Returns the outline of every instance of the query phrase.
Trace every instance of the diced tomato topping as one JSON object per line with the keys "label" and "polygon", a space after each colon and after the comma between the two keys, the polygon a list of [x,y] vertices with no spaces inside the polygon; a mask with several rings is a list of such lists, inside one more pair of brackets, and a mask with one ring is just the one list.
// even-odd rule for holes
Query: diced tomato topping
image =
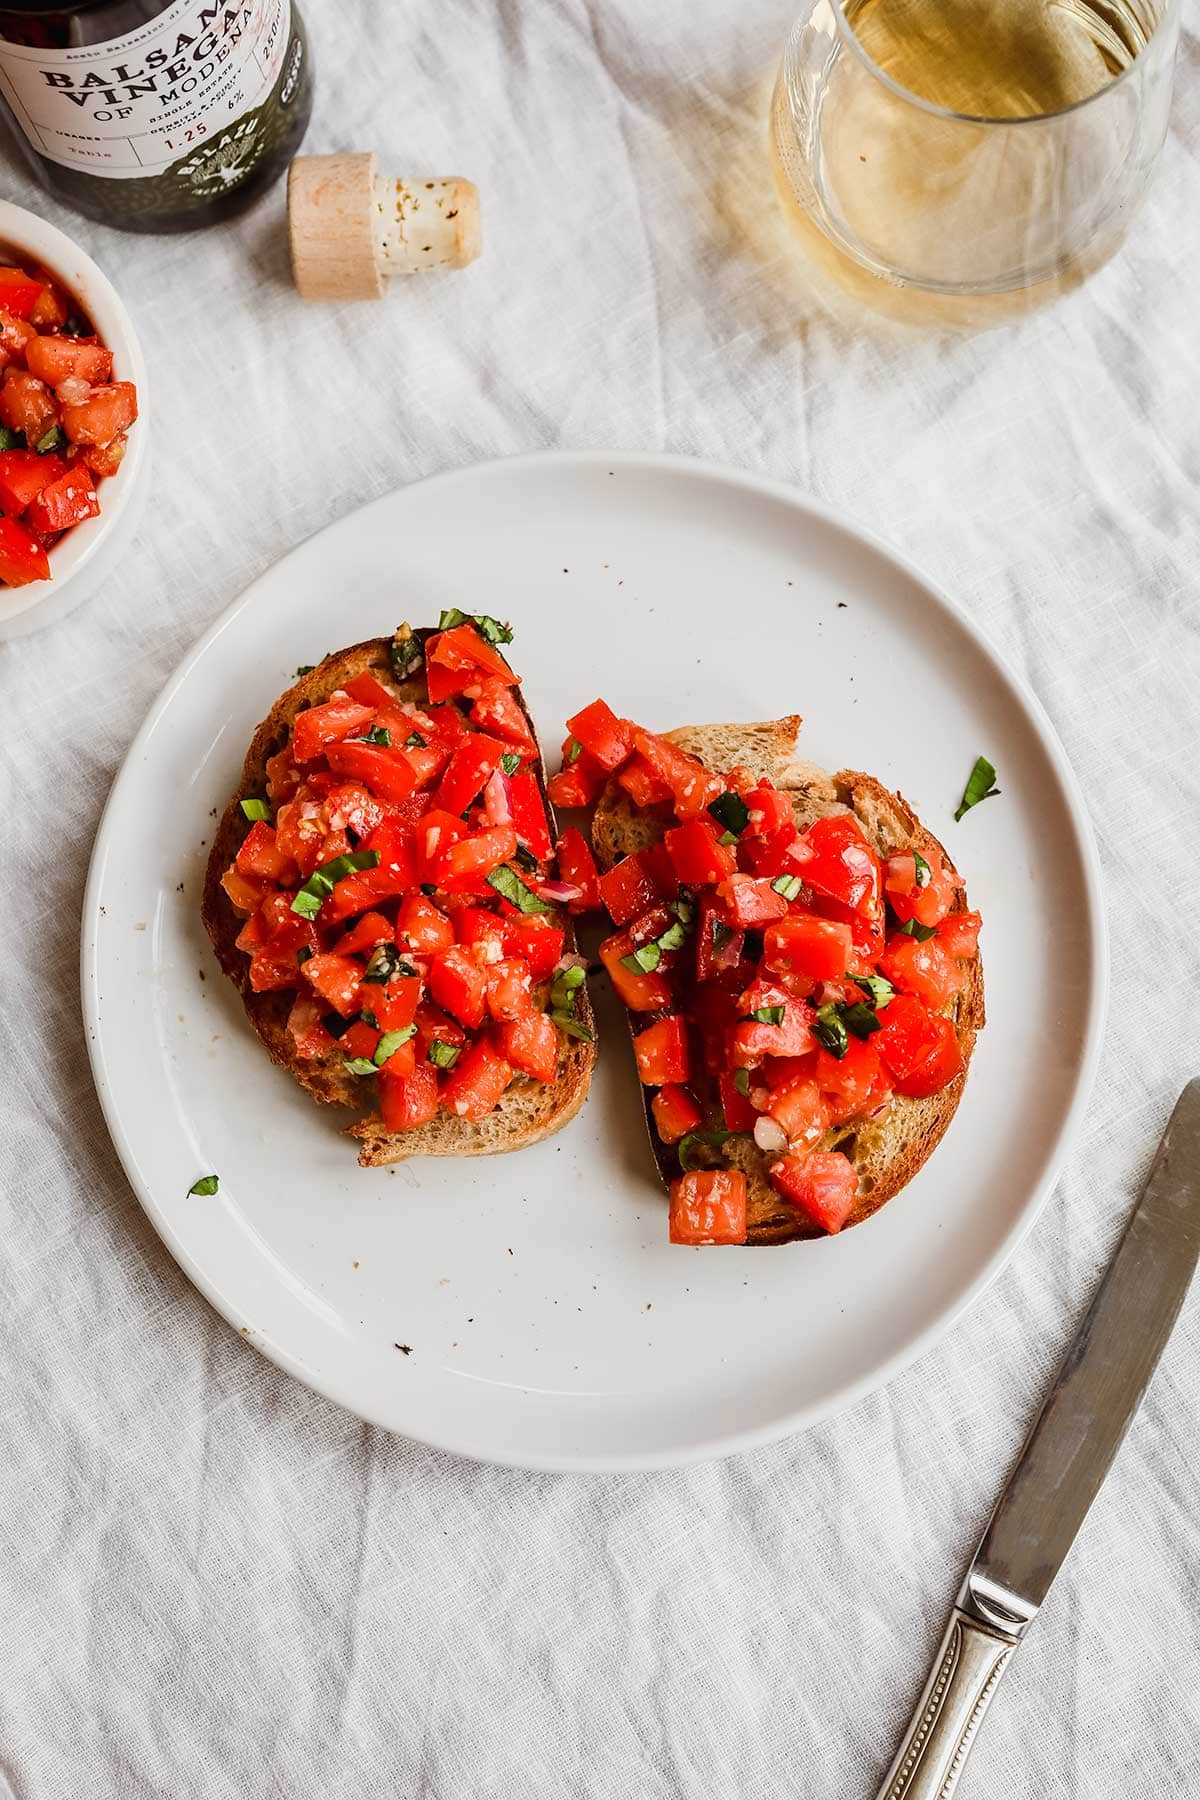
{"label": "diced tomato topping", "polygon": [[239,849],[235,860],[236,866],[243,874],[262,877],[274,882],[281,882],[294,867],[290,858],[279,849],[274,828],[262,820],[255,821]]}
{"label": "diced tomato topping", "polygon": [[420,976],[400,976],[386,984],[364,983],[359,997],[361,1006],[377,1017],[381,1030],[386,1032],[404,1029],[415,1021],[421,992]]}
{"label": "diced tomato topping", "polygon": [[543,981],[551,975],[563,955],[564,931],[543,914],[505,917],[506,947],[511,953],[522,957],[528,964],[535,982]]}
{"label": "diced tomato topping", "polygon": [[780,831],[794,826],[792,801],[788,794],[762,780],[744,795],[749,815],[744,836],[769,839]]}
{"label": "diced tomato topping", "polygon": [[[496,647],[488,643],[473,624],[465,623],[439,633],[429,639],[426,650],[427,678],[432,665],[453,671],[465,671],[473,675],[480,670],[497,677],[507,685],[517,685],[519,680]],[[432,684],[429,692],[434,699]]]}
{"label": "diced tomato topping", "polygon": [[28,344],[37,338],[37,329],[30,321],[16,318],[12,313],[0,309],[0,370],[15,359],[20,359],[25,355]]}
{"label": "diced tomato topping", "polygon": [[813,1152],[805,1155],[785,1157],[770,1167],[769,1178],[776,1190],[822,1229],[831,1234],[840,1230],[853,1210],[858,1190],[858,1180],[853,1165],[841,1154]]}
{"label": "diced tomato topping", "polygon": [[879,858],[868,843],[856,818],[849,813],[818,819],[790,847],[788,856],[807,885],[869,918],[876,918],[881,910],[882,879]]}
{"label": "diced tomato topping", "polygon": [[934,1046],[926,1058],[906,1076],[896,1078],[895,1086],[898,1093],[914,1097],[923,1097],[939,1093],[962,1073],[965,1065],[955,1029],[951,1020],[941,1015],[934,1015],[931,1021],[936,1039]]}
{"label": "diced tomato topping", "polygon": [[515,773],[509,780],[509,796],[513,827],[519,840],[539,862],[548,862],[553,848],[538,778],[529,771]]}
{"label": "diced tomato topping", "polygon": [[27,519],[31,530],[44,533],[59,533],[100,514],[100,506],[89,470],[85,463],[75,462],[41,491],[29,508]]}
{"label": "diced tomato topping", "polygon": [[264,878],[247,876],[234,865],[227,870],[222,878],[222,885],[235,910],[245,917],[257,911],[271,882]]}
{"label": "diced tomato topping", "polygon": [[380,943],[391,942],[393,938],[393,926],[386,916],[378,912],[368,912],[333,947],[336,954],[346,956],[369,951]]}
{"label": "diced tomato topping", "polygon": [[414,791],[417,779],[416,772],[408,756],[403,750],[377,745],[343,740],[329,745],[325,752],[330,769],[337,773],[361,782],[376,796],[385,801],[403,801]]}
{"label": "diced tomato topping", "polygon": [[422,884],[434,884],[433,869],[439,857],[451,846],[459,841],[466,835],[468,828],[459,816],[435,808],[426,812],[416,827],[417,865],[417,881]]}
{"label": "diced tomato topping", "polygon": [[677,815],[682,821],[702,816],[708,805],[725,790],[724,781],[710,771],[696,758],[684,752],[665,739],[635,727],[633,731],[633,745],[671,792]]}
{"label": "diced tomato topping", "polygon": [[487,988],[487,974],[471,957],[465,949],[454,946],[435,957],[430,967],[428,981],[430,994],[435,1003],[453,1016],[468,1030],[477,1030],[484,1021]]}
{"label": "diced tomato topping", "polygon": [[910,851],[888,859],[888,874],[890,879],[904,881],[910,860],[913,866],[912,886],[888,887],[887,897],[896,916],[902,923],[912,919],[925,926],[936,926],[950,912],[955,896],[954,879],[937,850],[931,846],[925,859],[925,868],[919,871],[915,856]]}
{"label": "diced tomato topping", "polygon": [[900,933],[888,939],[887,949],[879,964],[883,974],[900,990],[915,995],[933,1009],[940,1010],[965,984],[959,965],[937,938],[921,942]]}
{"label": "diced tomato topping", "polygon": [[407,947],[419,955],[432,955],[451,946],[455,940],[454,927],[448,917],[423,894],[411,893],[404,898],[398,911],[395,933],[396,942],[402,949]]}
{"label": "diced tomato topping", "polygon": [[386,816],[361,847],[365,850],[376,850],[381,857],[378,865],[342,878],[321,907],[322,924],[332,925],[361,912],[376,908],[381,901],[405,894],[414,884],[413,856],[410,831],[400,821]]}
{"label": "diced tomato topping", "polygon": [[831,1123],[829,1105],[814,1079],[800,1078],[771,1091],[769,1112],[784,1132],[792,1148],[801,1147],[809,1148],[817,1142]]}
{"label": "diced tomato topping", "polygon": [[[97,344],[85,344],[68,337],[46,335],[32,337],[26,348],[26,364],[31,373],[53,388],[69,379],[77,379],[92,384],[104,384],[112,378],[113,352]],[[0,291],[0,303],[4,297]]]}
{"label": "diced tomato topping", "polygon": [[567,729],[600,767],[609,773],[620,767],[633,753],[633,729],[628,722],[617,717],[602,699],[598,699],[567,720]]}
{"label": "diced tomato topping", "polygon": [[644,1084],[658,1086],[673,1083],[686,1083],[690,1077],[690,1056],[686,1021],[680,1015],[674,1015],[647,1028],[634,1039],[634,1047],[640,1079]]}
{"label": "diced tomato topping", "polygon": [[363,1020],[359,1019],[349,1026],[337,1041],[345,1059],[360,1058],[367,1060],[372,1060],[382,1036],[381,1031],[370,1026]]}
{"label": "diced tomato topping", "polygon": [[818,981],[837,981],[844,976],[853,956],[853,942],[850,927],[807,914],[793,914],[769,927],[764,934],[764,962],[767,968],[778,974],[797,973]]}
{"label": "diced tomato topping", "polygon": [[717,894],[724,906],[728,922],[740,928],[760,927],[781,919],[788,913],[787,899],[772,887],[770,880],[741,873],[735,873],[717,886]]}
{"label": "diced tomato topping", "polygon": [[743,1094],[735,1084],[733,1071],[722,1069],[718,1075],[718,1085],[725,1125],[728,1130],[737,1132],[753,1130],[758,1115],[748,1096]]}
{"label": "diced tomato topping", "polygon": [[67,437],[75,444],[104,445],[129,428],[138,416],[136,389],[132,383],[119,382],[94,389],[88,400],[75,404],[64,404],[62,411],[62,424]]}
{"label": "diced tomato topping", "polygon": [[627,931],[621,931],[606,939],[599,947],[599,953],[619,998],[631,1011],[656,1011],[670,1006],[672,993],[670,981],[660,972],[636,973],[622,966],[622,957],[633,955],[633,943]]}
{"label": "diced tomato topping", "polygon": [[344,690],[353,700],[374,711],[381,707],[396,707],[396,697],[371,671],[362,671],[343,683]]}
{"label": "diced tomato topping", "polygon": [[12,430],[24,432],[28,447],[35,448],[38,441],[59,419],[58,404],[47,386],[26,370],[12,366],[5,369],[0,390],[0,421]]}
{"label": "diced tomato topping", "polygon": [[698,982],[732,981],[739,979],[745,943],[745,932],[733,928],[727,920],[725,907],[710,893],[700,895],[698,918],[695,933],[696,955],[696,974]]}
{"label": "diced tomato topping", "polygon": [[635,753],[619,771],[616,778],[619,786],[627,793],[634,804],[642,808],[649,808],[671,802],[672,790],[647,759],[639,753]]}
{"label": "diced tomato topping", "polygon": [[[738,1006],[740,1020],[731,1033],[729,1048],[730,1060],[734,1067],[753,1067],[766,1056],[801,1056],[814,1047],[815,1042],[811,1028],[812,1013],[809,1007],[782,988],[770,983],[757,981],[741,996]],[[748,1017],[752,1012],[783,1012],[779,1023]]]}
{"label": "diced tomato topping", "polygon": [[335,1041],[322,1023],[323,1009],[314,996],[307,993],[297,993],[288,1017],[287,1028],[293,1042],[294,1054],[302,1060],[311,1060],[326,1055],[334,1049]]}
{"label": "diced tomato topping", "polygon": [[430,878],[434,884],[448,892],[476,892],[487,876],[515,855],[517,848],[516,834],[511,826],[501,826],[470,833],[439,851],[430,864]]}
{"label": "diced tomato topping", "polygon": [[948,954],[956,959],[969,960],[975,957],[978,951],[978,941],[982,923],[981,915],[977,912],[962,911],[949,914],[937,924],[937,940]]}
{"label": "diced tomato topping", "polygon": [[120,432],[107,444],[86,446],[83,452],[83,460],[97,478],[102,478],[115,475],[124,459],[128,446],[127,433]]}
{"label": "diced tomato topping", "polygon": [[13,519],[0,518],[0,581],[14,587],[50,578],[50,568],[47,555],[43,545]]}
{"label": "diced tomato topping", "polygon": [[615,865],[598,879],[599,894],[615,925],[623,926],[652,907],[659,897],[657,887],[648,870],[642,853],[634,853]]}
{"label": "diced tomato topping", "polygon": [[44,284],[28,275],[20,268],[9,266],[0,267],[0,307],[19,318],[28,318],[43,291]]}
{"label": "diced tomato topping", "polygon": [[455,940],[460,944],[476,947],[475,960],[481,964],[494,964],[504,960],[508,952],[509,943],[508,922],[498,913],[480,906],[462,905],[453,911],[453,924]]}
{"label": "diced tomato topping", "polygon": [[881,1076],[880,1056],[872,1041],[850,1036],[848,1049],[840,1061],[823,1048],[818,1052],[815,1078],[817,1085],[830,1102],[831,1122],[839,1122],[865,1110],[868,1099],[876,1088]]}
{"label": "diced tomato topping", "polygon": [[493,1019],[502,1022],[518,1019],[532,1010],[532,979],[528,965],[516,958],[509,958],[489,966],[487,973],[487,1007]]}
{"label": "diced tomato topping", "polygon": [[553,805],[567,809],[576,809],[590,806],[596,799],[605,784],[605,773],[583,752],[570,764],[551,777],[547,785],[548,795]]}
{"label": "diced tomato topping", "polygon": [[30,450],[10,450],[0,452],[0,505],[8,515],[13,516],[24,512],[43,490],[65,472],[66,466],[60,457],[52,454],[40,455]]}
{"label": "diced tomato topping", "polygon": [[552,1082],[557,1074],[559,1051],[559,1033],[551,1019],[543,1012],[531,1011],[525,1015],[498,1026],[494,1035],[497,1049],[506,1061],[521,1071],[543,1082]]}
{"label": "diced tomato topping", "polygon": [[679,882],[684,885],[701,885],[719,883],[732,875],[736,868],[736,853],[732,846],[720,844],[717,828],[708,820],[693,817],[685,823],[666,832],[664,840]]}
{"label": "diced tomato topping", "polygon": [[427,1062],[416,1062],[410,1073],[400,1073],[387,1064],[379,1072],[380,1109],[385,1129],[390,1132],[402,1132],[430,1122],[437,1114],[439,1106],[437,1070]]}
{"label": "diced tomato topping", "polygon": [[464,1051],[445,1079],[440,1095],[441,1105],[460,1118],[477,1121],[487,1117],[493,1110],[513,1076],[513,1067],[485,1037],[479,1039]]}
{"label": "diced tomato topping", "polygon": [[689,1013],[700,1039],[703,1050],[705,1072],[712,1077],[728,1068],[727,1043],[729,1034],[739,1019],[738,993],[713,982],[695,987],[689,998]]}
{"label": "diced tomato topping", "polygon": [[363,734],[371,727],[373,710],[354,701],[334,699],[300,712],[293,723],[292,752],[295,761],[302,764],[320,757],[328,746],[340,740]]}
{"label": "diced tomato topping", "polygon": [[662,1086],[651,1102],[651,1108],[658,1136],[665,1144],[674,1144],[701,1125],[703,1117],[701,1110],[687,1088],[676,1082]]}
{"label": "diced tomato topping", "polygon": [[491,774],[498,768],[507,748],[503,742],[478,733],[466,738],[454,750],[440,784],[434,795],[434,807],[459,816],[478,797]]}
{"label": "diced tomato topping", "polygon": [[901,994],[893,998],[881,1015],[882,1029],[876,1036],[876,1047],[883,1061],[895,1079],[897,1087],[929,1059],[940,1041],[934,1014],[915,996]]}
{"label": "diced tomato topping", "polygon": [[567,912],[578,914],[599,910],[601,899],[598,870],[591,850],[581,832],[576,827],[567,827],[558,842],[556,852],[560,877],[564,882],[581,890],[579,898],[568,903]]}
{"label": "diced tomato topping", "polygon": [[669,1239],[672,1243],[686,1245],[742,1245],[747,1239],[747,1187],[745,1175],[739,1169],[688,1172],[670,1185]]}
{"label": "diced tomato topping", "polygon": [[352,782],[339,782],[335,781],[327,796],[326,804],[329,823],[333,830],[350,830],[359,838],[367,838],[387,815],[384,804],[379,801],[361,784]]}
{"label": "diced tomato topping", "polygon": [[363,968],[356,959],[331,953],[313,955],[303,965],[303,976],[332,1008],[345,1017],[359,1010]]}
{"label": "diced tomato topping", "polygon": [[468,1038],[466,1032],[455,1020],[432,1005],[427,999],[419,1004],[416,1015],[417,1033],[415,1041],[419,1058],[427,1057],[432,1044],[437,1041],[456,1047],[464,1046]]}
{"label": "diced tomato topping", "polygon": [[473,725],[524,751],[534,751],[535,743],[528,720],[520,703],[509,684],[501,679],[493,677],[482,681],[473,700],[470,717]]}

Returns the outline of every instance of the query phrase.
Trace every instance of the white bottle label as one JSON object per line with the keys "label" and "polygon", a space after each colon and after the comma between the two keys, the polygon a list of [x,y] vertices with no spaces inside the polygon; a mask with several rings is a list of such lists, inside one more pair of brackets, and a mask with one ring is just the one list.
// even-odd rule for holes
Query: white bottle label
{"label": "white bottle label", "polygon": [[[34,148],[56,163],[106,178],[150,178],[194,154],[201,180],[195,184],[212,192],[243,179],[252,145],[226,129],[265,101],[279,76],[289,38],[291,0],[240,0],[235,4],[217,4],[212,0],[178,0],[140,29],[100,45],[47,49],[0,42],[0,87]],[[208,154],[220,140],[221,155]]]}

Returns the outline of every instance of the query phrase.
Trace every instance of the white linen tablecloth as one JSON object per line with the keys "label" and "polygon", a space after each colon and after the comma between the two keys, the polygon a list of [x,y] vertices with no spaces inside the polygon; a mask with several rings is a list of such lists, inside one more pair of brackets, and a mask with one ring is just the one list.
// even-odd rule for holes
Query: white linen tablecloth
{"label": "white linen tablecloth", "polygon": [[[396,172],[469,173],[482,187],[487,253],[468,274],[395,284],[380,306],[304,307],[289,284],[279,189],[240,223],[185,239],[134,239],[77,221],[6,161],[4,189],[78,235],[121,286],[145,340],[157,417],[155,493],[135,553],[86,609],[59,628],[1,650],[5,923],[0,945],[0,1774],[19,1800],[127,1797],[730,1800],[872,1795],[920,1684],[966,1556],[1120,1229],[1178,1088],[1199,1066],[1195,851],[1200,820],[1197,490],[1200,462],[1200,38],[1185,30],[1171,134],[1147,205],[1121,258],[1054,311],[977,338],[918,337],[814,308],[776,219],[763,153],[764,87],[789,18],[774,0],[408,0],[307,0],[320,89],[307,150],[375,147]],[[106,791],[149,704],[188,646],[238,591],[296,541],[365,500],[433,470],[546,445],[688,452],[785,478],[873,524],[959,598],[1034,687],[1060,731],[1094,809],[1111,909],[1114,985],[1107,1051],[1089,1115],[1061,1185],[1005,1274],[933,1353],[839,1419],[774,1448],[685,1472],[588,1481],[481,1468],[369,1429],[273,1369],[206,1307],[157,1242],[120,1171],[90,1081],[77,992],[77,933],[87,859]],[[1138,1422],[982,1733],[961,1791],[975,1798],[1200,1795],[1199,1294],[1188,1302]]]}

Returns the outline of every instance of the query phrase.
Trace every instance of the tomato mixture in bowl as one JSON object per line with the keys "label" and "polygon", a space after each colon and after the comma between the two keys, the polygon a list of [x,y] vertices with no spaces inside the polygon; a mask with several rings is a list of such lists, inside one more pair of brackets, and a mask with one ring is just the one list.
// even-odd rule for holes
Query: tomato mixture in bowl
{"label": "tomato mixture in bowl", "polygon": [[55,280],[36,265],[0,264],[0,581],[12,588],[51,577],[47,551],[72,527],[102,511],[96,484],[117,471],[125,454],[128,430],[137,416],[137,392],[133,382],[113,380],[113,355]]}

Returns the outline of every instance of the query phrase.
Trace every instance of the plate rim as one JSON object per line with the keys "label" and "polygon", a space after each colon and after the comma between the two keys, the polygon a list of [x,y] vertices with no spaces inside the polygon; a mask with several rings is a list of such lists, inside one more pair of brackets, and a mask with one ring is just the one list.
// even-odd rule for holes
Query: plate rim
{"label": "plate rim", "polygon": [[[1057,1183],[1087,1110],[1103,1050],[1110,989],[1109,931],[1098,846],[1083,790],[1052,721],[1034,692],[965,609],[907,556],[853,516],[782,479],[669,451],[549,449],[487,458],[420,476],[343,513],[300,540],[249,580],[189,648],[157,694],[121,760],[102,810],[88,865],[80,923],[80,993],[89,1061],[104,1120],[133,1194],[162,1243],[187,1278],[237,1335],[284,1372],[362,1421],[440,1451],[494,1466],[555,1473],[606,1474],[684,1467],[743,1453],[783,1440],[848,1410],[892,1381],[944,1338],[1000,1275],[1037,1221]],[[1086,1032],[1070,1096],[1038,1177],[1011,1226],[973,1278],[913,1336],[866,1372],[771,1420],[663,1451],[520,1453],[503,1458],[478,1451],[453,1431],[410,1433],[348,1393],[338,1378],[324,1379],[298,1355],[274,1341],[243,1337],[219,1283],[185,1247],[141,1172],[139,1156],[119,1112],[102,1041],[97,958],[100,895],[118,797],[144,745],[203,655],[247,606],[258,583],[306,551],[316,539],[410,491],[490,477],[499,472],[565,468],[617,468],[708,479],[787,506],[858,541],[916,585],[925,599],[963,631],[1019,700],[1063,788],[1079,851],[1091,938]]]}

